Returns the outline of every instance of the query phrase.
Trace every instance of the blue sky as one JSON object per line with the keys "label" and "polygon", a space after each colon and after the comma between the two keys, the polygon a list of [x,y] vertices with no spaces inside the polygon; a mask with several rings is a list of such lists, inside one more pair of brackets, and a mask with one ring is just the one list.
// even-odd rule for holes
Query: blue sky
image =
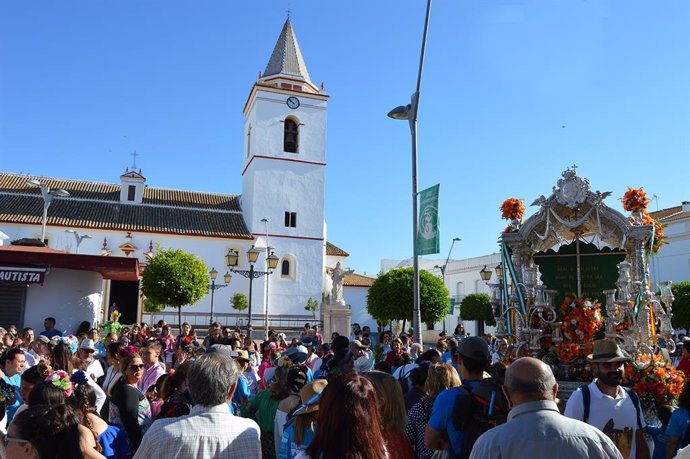
{"label": "blue sky", "polygon": [[[1,1],[0,6],[0,170],[116,183],[135,149],[149,186],[239,193],[243,138],[242,107],[259,72],[264,70],[289,9],[311,79],[318,85],[324,81],[329,96],[326,208],[329,240],[351,253],[347,264],[361,273],[376,274],[381,258],[405,258],[411,256],[411,165],[408,124],[386,118],[389,109],[408,102],[415,87],[426,1],[419,0],[327,2],[317,1],[84,1]],[[580,174],[590,179],[593,189],[614,192],[606,203],[620,210],[619,200],[628,186],[643,187],[658,198],[658,208],[671,207],[690,197],[690,3],[685,0],[470,1],[438,0],[433,3],[419,114],[419,189],[440,183],[441,255],[445,259],[453,236],[463,238],[453,249],[453,258],[479,256],[496,250],[496,238],[506,223],[500,219],[499,205],[506,197],[520,197],[528,203],[550,190],[566,167],[576,163]]]}

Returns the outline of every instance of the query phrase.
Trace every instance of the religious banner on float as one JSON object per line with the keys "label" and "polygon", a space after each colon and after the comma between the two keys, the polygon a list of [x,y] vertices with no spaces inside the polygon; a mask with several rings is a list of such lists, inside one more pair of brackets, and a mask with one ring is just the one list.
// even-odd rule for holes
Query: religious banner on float
{"label": "religious banner on float", "polygon": [[420,201],[416,241],[417,249],[417,255],[437,254],[440,253],[440,241],[439,226],[438,203],[439,191],[440,185],[436,185],[420,192]]}
{"label": "religious banner on float", "polygon": [[[533,258],[541,273],[541,280],[548,288],[558,291],[555,301],[556,308],[563,302],[565,295],[575,295],[605,304],[605,297],[602,291],[616,288],[615,283],[618,277],[617,264],[625,259],[626,253],[621,250],[612,250],[607,247],[600,249],[593,244],[579,242],[579,251],[575,243],[560,247],[557,253],[552,250],[535,254]],[[579,280],[578,277],[578,261],[579,263]]]}

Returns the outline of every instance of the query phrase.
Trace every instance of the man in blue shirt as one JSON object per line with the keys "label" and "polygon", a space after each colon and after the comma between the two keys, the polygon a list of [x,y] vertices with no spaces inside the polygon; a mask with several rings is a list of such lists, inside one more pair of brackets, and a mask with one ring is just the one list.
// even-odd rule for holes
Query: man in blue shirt
{"label": "man in blue shirt", "polygon": [[62,336],[62,332],[55,329],[56,319],[52,317],[47,317],[44,321],[44,326],[45,330],[39,334],[45,336],[50,339],[56,336]]}
{"label": "man in blue shirt", "polygon": [[[463,439],[463,432],[456,429],[454,421],[454,408],[458,397],[471,397],[465,389],[458,387],[442,391],[435,399],[431,416],[425,432],[425,444],[427,448],[435,450],[451,450],[456,457],[462,453]],[[463,384],[471,388],[484,378],[484,373],[492,360],[487,342],[479,337],[468,337],[459,344],[455,357]]]}

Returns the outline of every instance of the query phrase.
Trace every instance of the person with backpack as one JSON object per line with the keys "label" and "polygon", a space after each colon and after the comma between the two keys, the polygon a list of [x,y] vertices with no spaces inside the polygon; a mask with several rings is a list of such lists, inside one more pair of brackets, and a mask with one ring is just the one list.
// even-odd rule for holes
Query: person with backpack
{"label": "person with backpack", "polygon": [[558,387],[550,367],[539,359],[524,357],[517,360],[507,368],[503,390],[511,407],[507,423],[490,430],[481,435],[475,443],[469,459],[497,458],[508,459],[545,457],[545,451],[549,457],[557,455],[559,459],[597,458],[602,459],[622,459],[620,452],[609,438],[599,430],[583,422],[562,416],[555,401]]}
{"label": "person with backpack", "polygon": [[646,459],[650,457],[644,434],[645,423],[640,405],[639,397],[630,389],[621,386],[624,375],[624,363],[630,359],[629,355],[619,347],[615,341],[604,339],[594,341],[593,352],[587,358],[595,378],[590,384],[582,386],[573,393],[568,400],[564,414],[571,418],[583,421],[599,429],[610,438],[624,457],[630,459]]}
{"label": "person with backpack", "polygon": [[460,373],[462,383],[461,387],[450,388],[439,393],[434,402],[430,419],[426,429],[424,441],[426,448],[433,450],[446,450],[450,458],[468,458],[473,445],[481,433],[498,424],[505,422],[508,410],[507,402],[502,392],[500,383],[492,378],[485,378],[485,371],[489,367],[491,356],[487,342],[479,337],[468,337],[459,344],[455,357]]}

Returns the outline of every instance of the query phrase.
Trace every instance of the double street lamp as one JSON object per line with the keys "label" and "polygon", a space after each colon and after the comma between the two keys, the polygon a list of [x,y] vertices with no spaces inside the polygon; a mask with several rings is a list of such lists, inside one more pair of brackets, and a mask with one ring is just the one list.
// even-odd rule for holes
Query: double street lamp
{"label": "double street lamp", "polygon": [[249,280],[248,311],[248,320],[247,325],[248,335],[250,335],[252,330],[252,292],[253,280],[264,275],[270,275],[274,271],[278,264],[279,258],[272,252],[266,257],[267,271],[263,271],[255,270],[254,266],[261,252],[252,245],[252,246],[246,253],[250,268],[249,270],[239,270],[234,268],[238,263],[239,253],[230,248],[226,256],[226,263],[230,271],[241,275]]}
{"label": "double street lamp", "polygon": [[431,0],[427,0],[427,4],[421,51],[417,82],[416,90],[411,97],[411,103],[404,106],[399,106],[390,111],[387,115],[391,118],[401,120],[408,120],[412,139],[412,164],[413,238],[413,340],[416,343],[422,343],[421,328],[420,294],[419,279],[419,266],[417,248],[418,218],[418,201],[417,154],[417,118],[418,104],[421,86],[422,74],[429,21],[431,4]]}
{"label": "double street lamp", "polygon": [[39,187],[44,201],[42,220],[42,225],[41,242],[45,243],[45,237],[47,221],[47,212],[50,205],[56,196],[63,197],[71,196],[68,191],[62,189],[52,190],[47,186],[38,180],[32,179],[25,182],[29,185]]}
{"label": "double street lamp", "polygon": [[231,275],[227,271],[223,278],[225,284],[216,284],[216,279],[219,272],[213,268],[209,273],[211,283],[207,286],[211,293],[211,311],[210,326],[214,323],[214,291],[227,286],[231,280]]}

